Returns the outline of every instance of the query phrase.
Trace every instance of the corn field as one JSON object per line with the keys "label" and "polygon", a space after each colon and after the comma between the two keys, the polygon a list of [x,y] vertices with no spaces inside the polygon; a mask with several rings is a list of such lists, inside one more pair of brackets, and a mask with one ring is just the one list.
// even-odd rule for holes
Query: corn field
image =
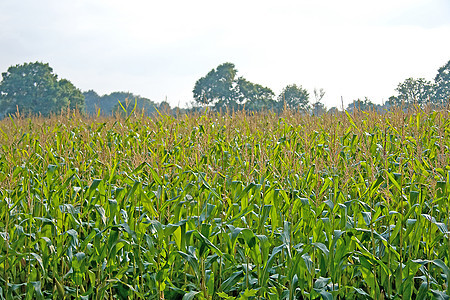
{"label": "corn field", "polygon": [[161,114],[151,118],[137,115],[112,118],[88,118],[76,115],[62,115],[49,118],[6,118],[0,124],[0,299],[449,299],[450,257],[449,209],[450,195],[450,113],[446,111],[425,112],[421,110],[409,113],[400,111],[384,114],[357,112],[314,117],[288,111],[279,114],[238,112],[230,114],[208,113],[174,117]]}

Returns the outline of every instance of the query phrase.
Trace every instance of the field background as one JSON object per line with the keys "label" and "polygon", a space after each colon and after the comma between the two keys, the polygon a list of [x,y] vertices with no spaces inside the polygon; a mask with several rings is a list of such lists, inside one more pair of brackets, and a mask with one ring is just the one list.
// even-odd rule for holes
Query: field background
{"label": "field background", "polygon": [[0,299],[363,299],[449,299],[449,280],[450,124],[448,112],[396,111],[381,115],[376,113],[328,114],[317,117],[286,111],[280,114],[239,112],[227,115],[211,113],[175,117],[164,115],[89,119],[76,114],[41,118],[11,118],[0,121]]}

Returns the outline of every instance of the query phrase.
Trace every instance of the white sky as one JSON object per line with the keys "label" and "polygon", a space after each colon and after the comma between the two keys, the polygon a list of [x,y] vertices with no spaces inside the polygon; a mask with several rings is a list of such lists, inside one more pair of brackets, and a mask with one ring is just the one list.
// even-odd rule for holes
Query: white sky
{"label": "white sky", "polygon": [[341,106],[340,96],[344,98],[345,105],[355,99],[367,97],[379,104],[393,94],[398,83],[409,77],[423,77],[432,81],[438,69],[450,59],[450,0],[444,0],[299,0],[295,1],[235,0],[220,1],[206,0],[139,1],[93,0],[0,0],[0,72],[5,72],[9,66],[34,61],[48,62],[60,78],[66,78],[83,91],[93,89],[101,95],[115,91],[128,91],[159,102],[166,98],[171,104],[184,106],[192,100],[192,90],[196,81],[221,63],[230,62],[235,63],[240,75],[253,82],[268,86],[278,95],[284,86],[294,83],[308,89],[312,98],[314,88],[325,88],[324,104],[328,107]]}

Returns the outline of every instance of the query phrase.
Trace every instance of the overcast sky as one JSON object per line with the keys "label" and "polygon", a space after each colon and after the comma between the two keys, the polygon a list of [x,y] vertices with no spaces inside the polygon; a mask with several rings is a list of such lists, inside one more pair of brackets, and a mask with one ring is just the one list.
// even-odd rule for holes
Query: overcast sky
{"label": "overcast sky", "polygon": [[196,81],[221,63],[230,62],[235,64],[239,75],[253,82],[268,86],[278,95],[284,86],[295,83],[309,90],[312,96],[314,88],[323,88],[326,92],[324,102],[327,107],[340,106],[341,95],[346,104],[357,98],[369,97],[374,102],[381,103],[394,94],[398,83],[409,77],[422,77],[433,81],[437,69],[450,61],[450,0],[383,0],[373,1],[351,0],[299,0],[295,1],[235,0],[222,1],[204,0],[141,1],[89,0],[0,0],[0,71],[5,72],[9,66],[34,61],[48,62],[58,76],[69,80],[83,91],[93,89],[101,95],[115,91],[128,91],[159,102],[166,98],[171,104],[184,106],[192,100],[192,90]]}

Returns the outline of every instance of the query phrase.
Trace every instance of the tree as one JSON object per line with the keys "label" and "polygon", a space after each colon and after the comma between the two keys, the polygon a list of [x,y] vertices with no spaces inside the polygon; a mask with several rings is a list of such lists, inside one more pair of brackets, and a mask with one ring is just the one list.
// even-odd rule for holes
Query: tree
{"label": "tree", "polygon": [[435,96],[437,105],[438,104],[448,103],[450,100],[450,60],[449,60],[446,65],[445,65],[440,68],[439,67],[438,73],[435,78],[435,90],[436,94]]}
{"label": "tree", "polygon": [[322,100],[325,94],[325,92],[322,88],[318,89],[315,88],[314,91],[315,102],[312,106],[312,114],[318,116],[322,115],[322,114],[326,113],[326,108],[323,103],[321,103]]}
{"label": "tree", "polygon": [[219,65],[216,69],[212,69],[206,76],[199,79],[196,83],[193,91],[194,99],[198,104],[205,105],[213,104],[216,110],[223,109],[223,108],[233,106],[236,102],[237,97],[235,88],[235,78],[237,71],[234,64],[230,63],[226,63]]}
{"label": "tree", "polygon": [[159,102],[158,108],[159,112],[164,113],[170,113],[171,111],[171,107],[169,103],[169,102],[166,101],[168,100],[165,100],[160,103]]}
{"label": "tree", "polygon": [[112,115],[115,110],[119,107],[118,102],[126,103],[126,99],[133,100],[136,98],[132,93],[126,92],[114,92],[100,96],[94,91],[90,90],[90,91],[84,93],[86,100],[86,112],[89,114],[97,114],[99,109],[101,115],[105,115],[108,116]]}
{"label": "tree", "polygon": [[57,113],[66,108],[84,110],[84,97],[79,89],[73,86],[71,82],[65,79],[58,80],[57,75],[53,74],[53,69],[46,63],[37,62],[33,63],[27,63],[9,67],[7,71],[1,74],[3,78],[0,84],[0,109],[5,115],[13,113],[17,111],[24,115],[40,114],[47,116],[53,113]]}
{"label": "tree", "polygon": [[87,114],[89,115],[93,115],[97,114],[99,107],[101,110],[100,112],[103,113],[103,109],[100,106],[101,96],[100,96],[93,90],[89,90],[84,92],[83,93],[83,94],[85,98],[85,109]]}
{"label": "tree", "polygon": [[309,109],[308,101],[309,97],[309,94],[306,89],[303,89],[301,85],[297,87],[296,83],[285,87],[282,91],[278,98],[278,103],[282,106],[286,105],[287,108],[292,109],[296,109],[305,111]]}
{"label": "tree", "polygon": [[365,97],[364,100],[359,99],[355,100],[347,106],[346,110],[350,112],[353,112],[354,110],[361,111],[369,111],[373,110],[377,111],[379,110],[379,106],[378,105],[373,103],[368,97]]}
{"label": "tree", "polygon": [[339,114],[339,109],[336,107],[331,107],[327,112],[328,114],[335,115]]}
{"label": "tree", "polygon": [[324,104],[320,102],[316,102],[312,104],[311,111],[312,115],[317,116],[319,116],[326,113],[327,111],[327,110]]}
{"label": "tree", "polygon": [[314,88],[314,92],[315,102],[318,103],[316,102],[321,102],[325,94],[325,92],[323,88],[317,89],[318,88]]}
{"label": "tree", "polygon": [[[117,99],[111,113],[114,114],[119,114],[123,116],[127,116],[132,113],[136,114],[140,114],[145,113],[143,114],[149,115],[155,112],[158,105],[154,102],[146,98],[133,96],[134,97],[127,97],[123,99]],[[111,93],[114,94],[128,94],[132,95],[134,94],[121,92]]]}
{"label": "tree", "polygon": [[99,96],[94,90],[90,90],[83,93],[85,97],[86,101],[86,112],[90,115],[94,115],[98,113],[98,110],[100,110],[100,114],[108,116],[112,115],[116,112],[122,112],[123,110],[119,104],[120,101],[123,106],[128,105],[127,111],[134,108],[135,100],[137,103],[137,109],[140,111],[144,110],[146,114],[150,114],[156,111],[155,109],[159,105],[148,99],[134,94],[129,92],[114,92],[101,96]]}
{"label": "tree", "polygon": [[238,98],[238,104],[245,104],[245,108],[249,110],[264,110],[273,108],[275,104],[274,97],[274,92],[270,88],[257,84],[251,82],[242,77],[239,77],[236,83],[236,94]]}
{"label": "tree", "polygon": [[71,82],[65,79],[61,79],[58,83],[59,87],[57,95],[57,99],[58,99],[60,103],[69,104],[70,109],[76,109],[84,112],[85,108],[85,100],[84,96],[81,91],[74,86]]}
{"label": "tree", "polygon": [[228,109],[238,110],[244,107],[251,110],[258,110],[271,108],[275,103],[273,99],[274,95],[273,91],[269,88],[249,81],[242,77],[236,78],[237,71],[234,64],[230,63],[225,63],[220,65],[215,69],[211,70],[206,76],[199,79],[196,83],[193,92],[195,102],[203,106],[212,105],[215,110]]}
{"label": "tree", "polygon": [[389,98],[389,104],[398,106],[403,105],[407,106],[410,105],[417,105],[421,106],[427,104],[435,102],[435,89],[433,83],[423,78],[413,79],[415,78],[408,78],[397,86],[396,90],[399,94],[397,96],[393,96]]}

